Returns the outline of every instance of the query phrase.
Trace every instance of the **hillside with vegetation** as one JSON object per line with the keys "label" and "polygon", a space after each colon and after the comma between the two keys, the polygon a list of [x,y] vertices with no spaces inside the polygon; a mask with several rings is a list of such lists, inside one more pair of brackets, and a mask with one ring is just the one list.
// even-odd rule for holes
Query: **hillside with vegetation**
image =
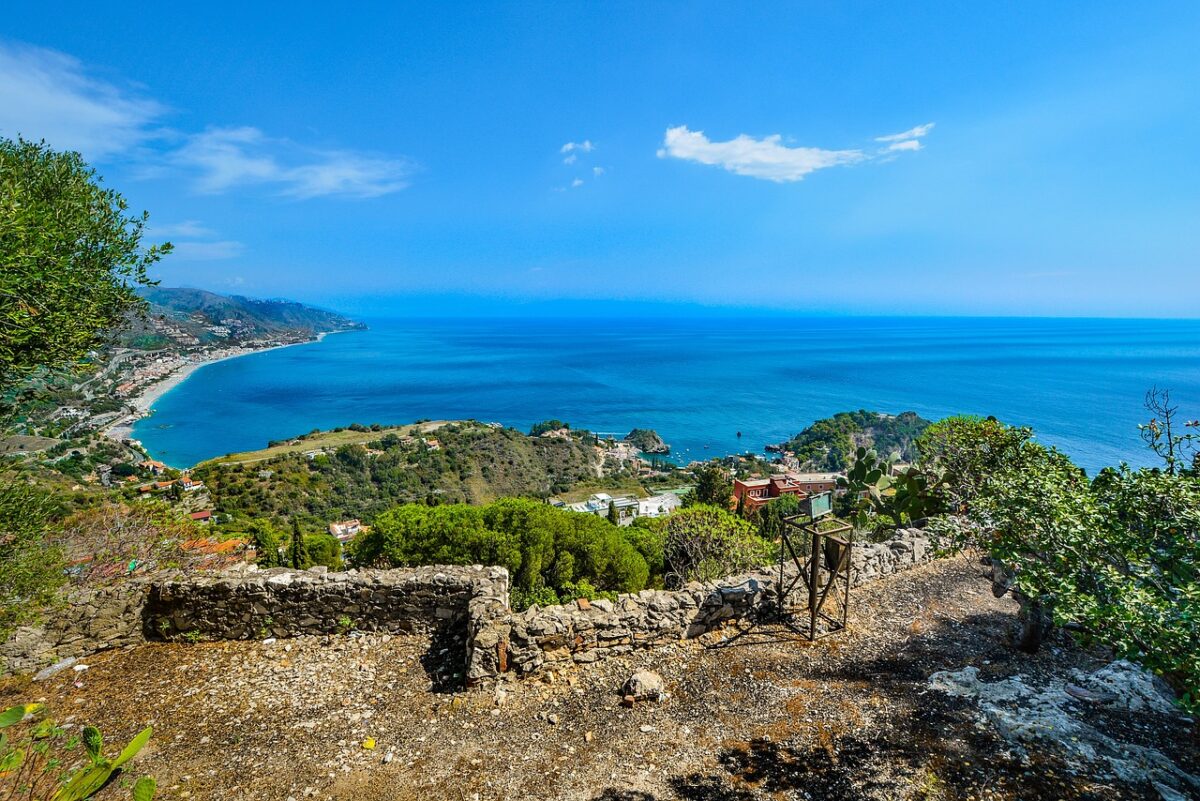
{"label": "hillside with vegetation", "polygon": [[194,474],[205,481],[219,511],[237,516],[312,517],[324,520],[354,516],[368,521],[392,506],[403,503],[485,503],[504,496],[548,497],[567,490],[576,483],[601,478],[613,468],[606,469],[604,449],[595,445],[590,437],[533,437],[517,431],[475,422],[389,429],[361,427],[361,441],[322,445],[325,436],[275,445],[275,455],[239,454],[199,466]]}
{"label": "hillside with vegetation", "polygon": [[148,304],[144,314],[130,314],[127,327],[118,332],[117,341],[123,346],[147,349],[165,347],[182,337],[194,338],[197,344],[227,343],[280,338],[311,338],[321,333],[361,329],[365,326],[334,312],[283,299],[257,299],[234,295],[230,296],[193,288],[170,288],[154,286],[141,288],[139,294]]}
{"label": "hillside with vegetation", "polygon": [[897,452],[901,461],[910,462],[916,458],[915,443],[931,422],[910,411],[892,415],[863,410],[838,413],[831,417],[818,420],[790,439],[771,448],[793,454],[802,468],[817,471],[842,471],[848,468],[857,449],[864,446],[886,456]]}

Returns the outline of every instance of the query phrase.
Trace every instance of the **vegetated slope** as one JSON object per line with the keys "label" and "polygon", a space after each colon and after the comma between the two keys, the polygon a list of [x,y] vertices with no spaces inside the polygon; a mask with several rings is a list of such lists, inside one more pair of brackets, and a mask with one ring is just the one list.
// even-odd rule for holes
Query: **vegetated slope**
{"label": "vegetated slope", "polygon": [[[365,444],[347,444],[312,455],[292,453],[253,462],[210,462],[198,467],[195,474],[206,482],[218,510],[238,516],[313,517],[323,520],[356,516],[368,522],[378,514],[400,503],[484,503],[503,496],[545,496],[566,490],[574,483],[603,475],[604,458],[591,443],[577,438],[535,438],[511,429],[495,428],[476,422],[448,423],[425,437],[410,437],[382,432],[379,439]],[[427,437],[436,437],[437,447],[431,447]]]}
{"label": "vegetated slope", "polygon": [[[140,293],[150,304],[148,315],[152,320],[131,319],[129,330],[120,334],[122,344],[137,346],[153,345],[155,341],[165,339],[152,321],[158,320],[173,326],[203,343],[219,341],[238,341],[284,336],[312,336],[318,333],[360,329],[364,326],[337,313],[282,299],[254,299],[241,296],[227,296],[199,289],[150,287]],[[213,331],[214,326],[227,329],[227,336],[221,336]]]}
{"label": "vegetated slope", "polygon": [[932,422],[910,411],[892,415],[863,410],[842,412],[815,422],[777,448],[794,453],[804,468],[816,470],[840,471],[847,468],[851,456],[859,445],[873,448],[883,457],[898,452],[902,461],[912,461],[916,456],[913,443]]}

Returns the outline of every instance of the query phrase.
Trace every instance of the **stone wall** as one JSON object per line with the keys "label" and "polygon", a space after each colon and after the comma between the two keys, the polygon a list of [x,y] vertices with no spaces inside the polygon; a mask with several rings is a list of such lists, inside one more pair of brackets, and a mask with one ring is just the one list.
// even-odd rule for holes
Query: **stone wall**
{"label": "stone wall", "polygon": [[143,612],[148,633],[166,638],[255,639],[341,632],[353,630],[405,633],[466,626],[472,600],[477,596],[508,598],[508,574],[503,568],[430,566],[411,569],[356,571],[330,573],[321,568],[298,572],[282,568],[197,579],[153,583]]}
{"label": "stone wall", "polygon": [[0,644],[0,675],[35,671],[68,657],[81,657],[94,652],[145,642],[141,615],[149,585],[141,579],[118,585],[96,589],[82,589],[68,593],[61,603],[45,614],[45,622],[39,625],[19,627],[7,640]]}
{"label": "stone wall", "polygon": [[[0,647],[0,674],[34,671],[63,659],[157,639],[255,639],[344,632],[350,629],[391,632],[450,632],[466,636],[466,681],[474,684],[510,671],[525,675],[545,666],[590,662],[656,644],[697,637],[735,620],[756,618],[773,610],[778,574],[766,570],[706,584],[695,583],[676,591],[647,591],[621,596],[615,601],[600,600],[512,612],[508,604],[509,576],[502,567],[433,566],[410,569],[329,573],[323,567],[301,572],[286,569],[246,570],[205,577],[149,576],[104,589],[76,592],[40,626],[22,628]],[[915,529],[902,531],[883,543],[854,546],[851,581],[855,585],[903,570],[932,557],[928,539]]]}
{"label": "stone wall", "polygon": [[0,646],[0,675],[35,671],[69,657],[81,658],[103,650],[141,643],[149,639],[247,639],[344,632],[349,629],[394,632],[429,632],[441,629],[469,630],[468,619],[474,612],[496,615],[508,614],[508,573],[503,568],[450,566],[407,569],[329,573],[323,567],[301,572],[286,569],[244,570],[209,576],[158,575],[141,577],[115,586],[70,592],[61,604],[47,612],[43,625],[22,627]]}
{"label": "stone wall", "polygon": [[[474,618],[471,623],[467,680],[475,683],[511,670],[524,675],[545,667],[591,662],[637,649],[700,636],[735,620],[754,619],[774,612],[779,573],[766,570],[709,583],[693,583],[678,591],[648,591],[620,596],[616,601],[596,600],[543,608],[533,607],[523,612]],[[883,543],[856,545],[852,552],[851,579],[852,587],[904,570],[932,558],[929,542],[918,529],[903,530]]]}

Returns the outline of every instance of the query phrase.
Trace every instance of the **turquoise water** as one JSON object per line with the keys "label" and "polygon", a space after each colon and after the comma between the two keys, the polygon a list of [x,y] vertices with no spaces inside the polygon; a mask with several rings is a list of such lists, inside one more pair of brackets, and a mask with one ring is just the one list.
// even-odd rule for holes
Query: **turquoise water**
{"label": "turquoise water", "polygon": [[521,427],[552,416],[598,432],[626,432],[633,427],[656,428],[684,460],[753,449],[785,439],[816,419],[847,409],[912,410],[932,419],[955,413],[993,414],[1009,423],[1033,425],[1042,441],[1059,446],[1090,471],[1124,460],[1138,465],[1149,461],[1137,433],[1145,390],[1154,384],[1171,388],[1186,415],[1200,418],[1200,321],[908,318],[654,320],[637,319],[368,321],[370,330],[332,335],[322,342],[259,353],[203,367],[155,403],[156,414],[137,423],[134,433],[156,457],[180,468],[221,454],[264,447],[267,441],[356,422],[402,423],[418,419],[472,418]]}

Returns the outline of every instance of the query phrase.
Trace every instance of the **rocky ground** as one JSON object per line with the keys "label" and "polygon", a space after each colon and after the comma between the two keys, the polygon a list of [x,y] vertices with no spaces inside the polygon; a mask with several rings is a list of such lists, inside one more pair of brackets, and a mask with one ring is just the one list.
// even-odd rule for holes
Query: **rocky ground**
{"label": "rocky ground", "polygon": [[[1179,773],[1200,773],[1200,739],[1191,720],[1163,709],[1126,710],[1122,692],[1062,695],[1063,683],[1103,667],[1112,660],[1059,638],[1035,657],[1019,654],[1008,645],[1016,603],[993,597],[983,568],[968,559],[936,562],[854,591],[849,632],[810,644],[782,625],[748,627],[535,679],[455,692],[458,677],[439,668],[457,663],[462,643],[377,635],[298,638],[290,641],[152,645],[95,656],[82,671],[66,670],[40,682],[17,679],[0,684],[0,705],[40,699],[63,721],[97,723],[114,744],[152,723],[156,734],[133,768],[159,777],[160,799],[499,799],[554,798],[614,801],[796,799],[1170,799],[1190,798],[1196,789],[1168,770],[1145,775],[1120,769],[1086,741],[1087,732],[1105,732],[1107,747],[1160,755]],[[619,689],[633,670],[661,673],[668,697],[624,706]],[[1039,713],[1026,716],[1012,692],[991,692],[984,707],[979,688],[1007,688],[1017,680],[1039,699]],[[1048,728],[1064,714],[1079,723],[1057,744]],[[1031,733],[1017,724],[1026,719],[1042,727]],[[126,797],[114,787],[107,797]]]}

